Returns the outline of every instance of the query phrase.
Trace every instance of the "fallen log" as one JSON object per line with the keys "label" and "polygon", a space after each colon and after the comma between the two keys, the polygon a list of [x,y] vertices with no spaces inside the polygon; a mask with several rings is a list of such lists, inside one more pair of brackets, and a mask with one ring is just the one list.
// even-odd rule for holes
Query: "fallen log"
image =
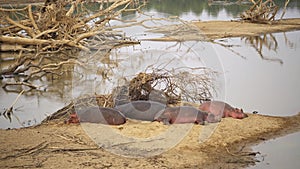
{"label": "fallen log", "polygon": [[52,40],[37,39],[33,39],[18,37],[0,36],[0,42],[3,42],[9,44],[29,45],[49,45],[54,47],[58,45],[66,45],[71,47],[75,47],[85,51],[89,51],[89,48],[83,46],[79,44],[77,44],[73,41],[69,40],[56,40],[50,39]]}

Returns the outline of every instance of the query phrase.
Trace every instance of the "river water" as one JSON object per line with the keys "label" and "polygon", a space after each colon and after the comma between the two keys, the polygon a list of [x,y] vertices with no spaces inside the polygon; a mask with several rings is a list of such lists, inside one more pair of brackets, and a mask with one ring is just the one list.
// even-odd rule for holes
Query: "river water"
{"label": "river water", "polygon": [[[225,101],[237,107],[242,107],[246,113],[256,111],[263,115],[286,116],[294,115],[300,112],[300,80],[299,76],[300,70],[300,35],[299,31],[268,34],[257,37],[220,39],[216,42],[233,45],[229,49],[217,44],[191,41],[179,43],[173,42],[155,42],[142,40],[153,37],[158,37],[163,35],[146,32],[144,27],[137,26],[124,29],[126,35],[142,41],[139,45],[113,50],[111,55],[107,60],[102,59],[100,63],[90,65],[90,69],[87,71],[75,66],[73,73],[66,75],[62,81],[54,78],[48,78],[42,84],[47,88],[47,92],[38,92],[26,93],[19,97],[14,107],[14,113],[11,120],[0,115],[0,128],[16,128],[29,126],[37,124],[48,115],[63,107],[76,97],[87,94],[100,93],[108,93],[117,84],[121,83],[121,77],[132,77],[138,72],[146,70],[149,66],[166,68],[193,67],[207,66],[220,73],[217,82],[218,93],[215,98]],[[239,13],[247,9],[248,5],[216,4],[209,4],[205,1],[189,0],[184,1],[180,0],[152,0],[144,11],[148,14],[156,17],[177,16],[184,20],[226,20],[237,19]],[[264,143],[254,147],[254,151],[260,151],[264,158],[258,157],[262,162],[251,168],[282,168],[281,164],[285,164],[284,168],[297,168],[300,164],[299,148],[300,132]],[[1,87],[0,92],[0,112],[11,105],[17,97],[18,93],[4,91]],[[285,15],[286,18],[300,18],[300,1],[291,1]],[[123,19],[130,19],[137,18],[137,14],[125,15]],[[163,22],[147,23],[152,26],[156,24],[170,24],[168,20]],[[101,66],[109,69],[103,73]],[[278,159],[278,155],[283,153],[284,157]],[[284,2],[276,1],[282,7]],[[279,9],[277,18],[283,10]],[[147,16],[138,16],[142,19]]]}

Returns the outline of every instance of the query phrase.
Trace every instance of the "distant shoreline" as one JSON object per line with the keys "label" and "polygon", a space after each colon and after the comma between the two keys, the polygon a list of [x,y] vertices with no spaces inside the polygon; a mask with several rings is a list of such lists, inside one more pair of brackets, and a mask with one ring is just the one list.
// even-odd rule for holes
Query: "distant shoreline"
{"label": "distant shoreline", "polygon": [[[300,18],[290,18],[288,19],[277,20],[269,24],[254,23],[243,21],[235,20],[237,21],[225,21],[227,20],[220,21],[216,20],[208,21],[198,21],[192,22],[186,29],[190,29],[190,32],[185,31],[184,36],[181,34],[175,35],[177,34],[170,34],[170,32],[174,32],[177,28],[178,25],[165,27],[165,30],[163,27],[155,30],[151,30],[152,32],[161,33],[165,35],[163,37],[147,39],[142,40],[149,41],[175,41],[198,40],[207,40],[209,41],[217,39],[236,37],[254,36],[258,36],[262,34],[269,33],[285,32],[290,31],[295,31],[300,30]],[[195,34],[195,31],[199,31],[199,34]]]}

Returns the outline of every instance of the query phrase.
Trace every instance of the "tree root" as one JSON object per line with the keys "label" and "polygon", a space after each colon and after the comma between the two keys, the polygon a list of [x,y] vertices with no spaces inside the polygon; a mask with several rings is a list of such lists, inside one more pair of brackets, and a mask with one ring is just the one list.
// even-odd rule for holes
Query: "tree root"
{"label": "tree root", "polygon": [[[31,84],[31,80],[39,78],[47,74],[53,74],[59,76],[64,73],[59,70],[65,65],[77,64],[83,66],[85,65],[74,58],[74,53],[81,51],[90,52],[94,44],[98,44],[104,50],[108,50],[125,45],[139,44],[140,43],[120,35],[119,31],[113,31],[114,27],[109,26],[109,22],[117,18],[123,12],[127,10],[139,10],[144,4],[134,0],[117,0],[98,11],[89,11],[85,6],[85,1],[80,0],[72,1],[59,0],[51,1],[46,0],[45,5],[33,8],[32,4],[20,9],[10,9],[0,8],[0,45],[19,45],[15,50],[19,51],[19,55],[10,66],[0,71],[0,75],[16,75],[23,74],[28,76],[16,82],[7,82],[3,87],[15,85],[22,86],[26,86],[32,89],[39,89],[39,86]],[[22,16],[18,15],[22,12]]]}

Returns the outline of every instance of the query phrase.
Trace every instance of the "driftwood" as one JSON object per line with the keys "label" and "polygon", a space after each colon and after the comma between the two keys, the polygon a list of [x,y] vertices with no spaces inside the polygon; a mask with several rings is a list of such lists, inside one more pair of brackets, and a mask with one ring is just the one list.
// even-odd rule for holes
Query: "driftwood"
{"label": "driftwood", "polygon": [[[35,49],[38,45],[39,50],[55,49],[62,47],[74,47],[83,50],[88,51],[90,50],[88,44],[86,43],[86,39],[99,34],[105,34],[112,29],[107,26],[108,22],[113,19],[126,10],[133,2],[133,0],[117,0],[105,9],[90,14],[86,8],[83,0],[70,1],[58,0],[46,0],[45,5],[41,7],[37,7],[39,10],[32,11],[33,6],[29,5],[22,9],[8,9],[0,8],[1,18],[1,23],[0,32],[1,30],[0,42],[10,44],[30,45]],[[109,36],[116,34],[109,32]],[[67,8],[69,4],[71,7]]]}
{"label": "driftwood", "polygon": [[281,15],[280,19],[283,19],[283,17],[285,14],[288,3],[289,5],[290,0],[286,0],[285,3],[282,14]]}
{"label": "driftwood", "polygon": [[[20,96],[24,93],[24,90],[22,90],[14,101],[11,105],[10,107],[6,108],[2,114],[5,118],[10,120],[11,122],[11,116],[13,116],[14,110],[14,106],[18,100]],[[20,120],[15,116],[17,118],[18,122]]]}
{"label": "driftwood", "polygon": [[94,106],[107,107],[113,107],[113,103],[112,96],[111,94],[107,95],[99,95],[89,96],[91,95],[86,96],[82,96],[79,98],[75,99],[70,103],[66,106],[62,108],[48,117],[42,121],[42,123],[46,123],[53,120],[63,121],[65,122],[69,117],[69,115],[76,112],[76,110],[86,107]]}
{"label": "driftwood", "polygon": [[[140,73],[129,82],[129,96],[130,100],[152,100],[161,102],[165,102],[167,104],[176,104],[182,101],[192,102],[196,102],[200,103],[206,100],[210,100],[215,92],[214,80],[217,73],[207,68],[198,67],[200,68],[185,68],[191,70],[191,72],[184,70],[175,70],[153,69],[153,73]],[[195,69],[201,70],[202,74],[196,74],[190,73]]]}
{"label": "driftwood", "polygon": [[18,150],[20,151],[16,153],[11,155],[7,155],[1,158],[0,160],[5,160],[11,158],[15,158],[23,156],[27,156],[33,154],[34,154],[44,149],[48,146],[48,143],[45,141],[35,146],[26,148],[21,150]]}
{"label": "driftwood", "polygon": [[48,74],[60,76],[65,72],[60,70],[66,66],[70,67],[76,64],[84,67],[84,64],[78,60],[77,56],[79,51],[103,50],[109,53],[111,49],[125,45],[137,44],[140,42],[126,38],[120,31],[114,31],[114,27],[109,25],[109,21],[117,20],[122,12],[138,10],[145,4],[138,1],[132,0],[115,0],[111,2],[102,1],[93,5],[100,5],[99,10],[90,11],[86,6],[89,5],[83,0],[69,1],[61,0],[46,0],[43,6],[35,6],[29,5],[21,9],[7,8],[0,8],[0,51],[8,51],[7,46],[13,47],[13,51],[18,52],[17,57],[9,60],[15,60],[10,66],[1,68],[0,71],[0,78],[14,77],[22,75],[26,77],[15,81],[4,82],[4,88],[11,86],[26,86],[32,89],[39,90],[41,87],[31,84],[33,79],[38,79]]}
{"label": "driftwood", "polygon": [[278,10],[278,6],[272,1],[274,0],[252,0],[250,1],[254,4],[248,10],[242,13],[240,17],[244,20],[248,20],[252,22],[265,23],[270,23],[270,22],[275,20],[275,16]]}
{"label": "driftwood", "polygon": [[[259,23],[266,23],[271,24],[274,20],[275,22],[275,17],[278,11],[278,7],[273,0],[249,0],[253,5],[247,10],[240,15],[241,19],[247,21]],[[285,5],[282,13],[280,19],[283,19],[283,17],[286,11],[286,8],[289,2],[289,0],[285,0]]]}

